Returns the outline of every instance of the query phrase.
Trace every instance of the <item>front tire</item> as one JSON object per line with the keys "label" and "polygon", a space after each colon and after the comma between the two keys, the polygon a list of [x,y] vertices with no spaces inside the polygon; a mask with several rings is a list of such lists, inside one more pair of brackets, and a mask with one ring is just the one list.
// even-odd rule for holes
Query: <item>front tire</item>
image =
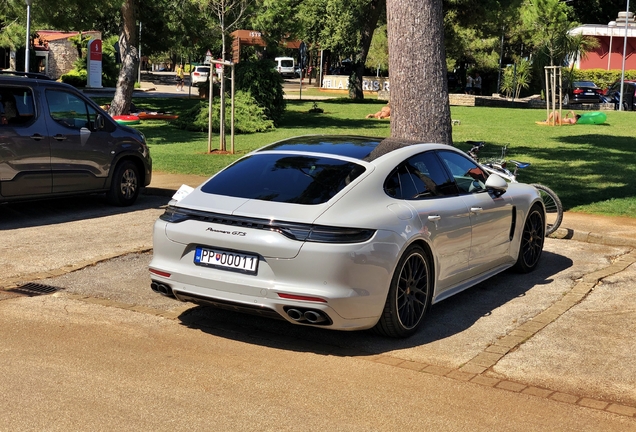
{"label": "front tire", "polygon": [[431,304],[433,285],[431,281],[432,272],[428,255],[423,248],[417,245],[413,245],[407,249],[399,261],[391,282],[387,298],[382,315],[375,327],[376,332],[385,336],[397,338],[404,338],[410,336],[416,332]]}
{"label": "front tire", "polygon": [[116,166],[110,188],[107,194],[107,199],[111,204],[119,206],[131,206],[136,200],[140,191],[140,180],[139,171],[136,165],[130,161],[124,161]]}
{"label": "front tire", "polygon": [[522,273],[527,273],[533,271],[536,267],[542,254],[545,235],[544,229],[545,225],[544,213],[537,203],[531,209],[525,221],[519,248],[518,257],[514,269]]}

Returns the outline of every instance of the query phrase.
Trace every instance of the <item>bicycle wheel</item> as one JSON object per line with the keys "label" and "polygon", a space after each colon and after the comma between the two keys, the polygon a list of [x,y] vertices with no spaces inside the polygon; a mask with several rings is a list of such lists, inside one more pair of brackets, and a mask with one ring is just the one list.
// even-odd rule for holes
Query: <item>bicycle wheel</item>
{"label": "bicycle wheel", "polygon": [[546,236],[550,235],[558,229],[562,221],[563,215],[563,207],[561,202],[556,193],[546,186],[539,184],[532,184],[538,191],[544,203],[546,210],[546,221],[547,225],[546,232]]}

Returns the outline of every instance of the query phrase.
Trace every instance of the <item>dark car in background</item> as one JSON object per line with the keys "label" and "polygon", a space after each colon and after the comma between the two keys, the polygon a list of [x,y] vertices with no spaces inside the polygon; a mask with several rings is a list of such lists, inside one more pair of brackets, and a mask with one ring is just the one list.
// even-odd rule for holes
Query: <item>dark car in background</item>
{"label": "dark car in background", "polygon": [[137,130],[118,124],[94,102],[72,86],[51,80],[40,74],[0,71],[0,202],[92,193],[105,193],[110,203],[121,206],[127,206],[134,203],[143,187],[151,182],[152,163],[144,135]]}
{"label": "dark car in background", "polygon": [[564,98],[564,104],[598,103],[601,103],[605,101],[602,89],[597,86],[593,81],[573,81],[571,85],[568,88],[567,94]]}
{"label": "dark car in background", "polygon": [[[623,80],[623,110],[632,111],[635,109],[636,81],[632,80]],[[614,104],[616,110],[619,107],[620,99],[621,81],[617,81],[610,86],[606,91],[605,96],[607,101]]]}

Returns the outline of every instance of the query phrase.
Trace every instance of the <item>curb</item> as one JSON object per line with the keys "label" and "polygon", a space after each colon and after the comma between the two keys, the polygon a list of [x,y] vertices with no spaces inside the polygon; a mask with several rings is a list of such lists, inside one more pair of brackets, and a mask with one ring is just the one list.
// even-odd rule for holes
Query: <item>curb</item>
{"label": "curb", "polygon": [[636,239],[609,236],[560,227],[548,237],[550,238],[568,240],[574,240],[582,242],[605,245],[608,246],[624,246],[636,248]]}

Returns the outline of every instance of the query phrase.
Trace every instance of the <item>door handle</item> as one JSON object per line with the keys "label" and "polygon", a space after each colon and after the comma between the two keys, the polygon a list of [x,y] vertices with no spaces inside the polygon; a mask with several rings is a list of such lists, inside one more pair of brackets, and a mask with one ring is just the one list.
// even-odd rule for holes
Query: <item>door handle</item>
{"label": "door handle", "polygon": [[45,137],[40,134],[36,133],[37,134],[33,134],[30,138],[37,141],[41,140]]}
{"label": "door handle", "polygon": [[479,213],[483,211],[483,208],[479,207],[471,207],[470,211],[473,213]]}
{"label": "door handle", "polygon": [[53,137],[53,138],[58,141],[63,141],[67,139],[67,137],[63,135],[59,134],[58,134]]}
{"label": "door handle", "polygon": [[429,215],[428,218],[429,221],[436,222],[442,219],[440,215]]}

